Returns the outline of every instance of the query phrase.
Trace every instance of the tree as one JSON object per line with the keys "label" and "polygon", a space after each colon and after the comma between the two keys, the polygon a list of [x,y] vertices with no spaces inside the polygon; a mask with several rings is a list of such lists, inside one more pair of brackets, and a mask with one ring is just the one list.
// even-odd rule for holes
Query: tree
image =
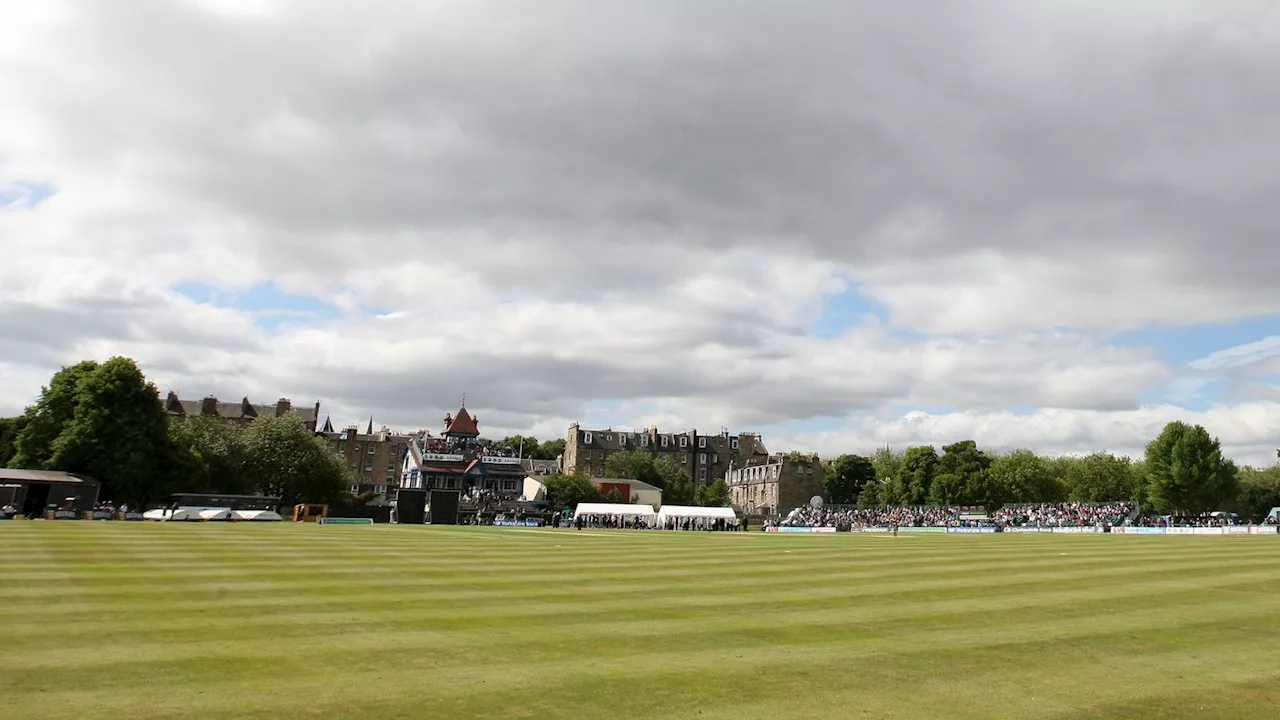
{"label": "tree", "polygon": [[665,489],[666,480],[659,468],[659,461],[648,453],[637,451],[628,451],[611,454],[606,460],[605,469],[605,477],[619,479],[630,479],[644,482]]}
{"label": "tree", "polygon": [[1013,503],[1029,503],[1060,502],[1065,496],[1064,488],[1056,481],[1050,463],[1029,449],[1019,449],[1007,454],[994,458],[988,471],[991,482],[1006,502]]}
{"label": "tree", "polygon": [[1146,447],[1147,495],[1155,511],[1195,515],[1215,509],[1235,492],[1237,470],[1233,463],[1222,456],[1220,443],[1217,437],[1211,437],[1204,427],[1175,421],[1167,424],[1160,434]]}
{"label": "tree", "polygon": [[352,474],[345,465],[341,456],[334,452],[328,442],[309,431],[295,412],[279,416],[260,415],[244,431],[244,445],[250,457],[249,472],[254,489],[262,494],[279,497],[283,506],[290,506],[301,502],[339,504],[346,499],[348,486],[360,482],[359,477]]}
{"label": "tree", "polygon": [[592,482],[590,477],[582,473],[554,474],[543,478],[542,482],[548,493],[550,500],[556,508],[573,507],[582,502],[591,502],[600,500],[600,494],[597,488]]}
{"label": "tree", "polygon": [[44,463],[47,468],[90,475],[102,483],[100,496],[106,499],[124,500],[141,505],[166,494],[182,482],[181,472],[191,465],[168,435],[168,419],[155,386],[147,382],[136,364],[128,358],[115,357],[79,376],[73,401],[74,411],[51,444],[51,457]]}
{"label": "tree", "polygon": [[663,458],[656,461],[654,465],[659,479],[657,486],[663,488],[663,503],[673,505],[688,505],[694,503],[696,490],[694,483],[685,469],[667,459]]}
{"label": "tree", "polygon": [[235,494],[248,494],[254,492],[256,480],[254,465],[256,458],[252,456],[246,442],[244,428],[212,416],[197,416],[170,422],[170,434],[175,444],[191,453],[196,461],[196,466],[189,474],[184,490],[191,492],[205,492]]}
{"label": "tree", "polygon": [[1250,522],[1262,522],[1271,508],[1280,506],[1280,466],[1273,466],[1265,469],[1246,467],[1240,469],[1237,480],[1237,493],[1235,503],[1235,509],[1243,520]]}
{"label": "tree", "polygon": [[11,418],[0,418],[0,467],[5,467],[16,452],[16,441],[26,424],[26,416],[20,416]]}
{"label": "tree", "polygon": [[898,476],[890,483],[890,494],[893,498],[892,502],[904,505],[924,505],[928,500],[939,458],[936,449],[932,446],[909,447],[903,457]]}
{"label": "tree", "polygon": [[566,440],[562,438],[543,442],[537,448],[533,459],[548,460],[555,460],[564,453],[566,445]]}
{"label": "tree", "polygon": [[977,448],[976,441],[964,440],[944,447],[942,456],[938,459],[935,476],[929,494],[932,503],[943,505],[966,504],[981,504],[993,509],[1002,503],[1002,498],[989,483],[988,472],[991,462],[990,457]]}
{"label": "tree", "polygon": [[1073,458],[1066,461],[1064,483],[1068,494],[1067,499],[1073,502],[1107,502],[1129,500],[1134,498],[1137,479],[1130,458],[1099,452],[1080,458]]}
{"label": "tree", "polygon": [[838,457],[828,465],[824,485],[828,502],[839,505],[856,503],[861,492],[869,484],[876,484],[876,471],[871,461],[867,458],[858,455],[846,454]]}
{"label": "tree", "polygon": [[866,484],[858,496],[856,505],[860,508],[876,508],[888,503],[884,502],[882,496],[883,490],[885,486],[878,480],[877,481]]}
{"label": "tree", "polygon": [[[890,497],[893,493],[889,486],[893,480],[900,478],[904,455],[900,452],[894,452],[888,446],[877,449],[870,459],[878,482],[881,486],[876,494],[882,504],[897,504],[901,502],[897,497]],[[863,502],[860,496],[859,503]]]}
{"label": "tree", "polygon": [[695,505],[709,507],[726,507],[730,505],[730,496],[729,489],[724,479],[720,478],[708,485],[698,487],[695,491]]}
{"label": "tree", "polygon": [[28,407],[22,417],[23,428],[15,439],[13,456],[9,460],[10,467],[32,469],[53,469],[51,464],[54,442],[73,418],[78,401],[78,393],[81,380],[98,368],[98,362],[85,361],[75,365],[63,368],[53,375],[48,386],[42,388],[40,396],[35,405]]}

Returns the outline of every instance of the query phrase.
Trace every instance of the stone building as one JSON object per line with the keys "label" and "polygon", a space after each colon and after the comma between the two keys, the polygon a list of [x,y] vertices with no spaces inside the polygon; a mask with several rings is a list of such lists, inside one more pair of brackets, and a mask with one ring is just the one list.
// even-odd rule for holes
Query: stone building
{"label": "stone building", "polygon": [[[524,461],[513,448],[499,446],[497,442],[481,437],[477,419],[463,406],[457,413],[444,416],[444,430],[437,436],[424,431],[409,438],[407,453],[403,460],[400,487],[410,489],[459,490],[464,503],[489,498],[514,500],[521,495],[523,481],[528,473]],[[527,468],[535,472],[544,467],[530,463]]]}
{"label": "stone building", "polygon": [[784,514],[797,507],[808,504],[813,496],[823,494],[824,469],[818,455],[793,452],[749,459],[730,468],[726,481],[729,487],[731,504],[741,512],[751,515],[769,515]]}
{"label": "stone building", "polygon": [[289,399],[281,398],[274,404],[252,404],[246,396],[239,402],[221,402],[214,395],[207,396],[199,401],[181,400],[176,392],[170,391],[165,401],[165,408],[170,417],[179,418],[202,416],[212,416],[241,425],[247,425],[260,416],[281,416],[291,412],[298,415],[308,430],[312,432],[316,431],[320,404],[318,400],[313,407],[294,407]]}
{"label": "stone building", "polygon": [[375,432],[371,418],[366,432],[360,433],[357,426],[353,425],[337,432],[327,418],[324,427],[316,434],[330,443],[335,451],[342,455],[351,471],[363,477],[361,482],[351,486],[350,491],[355,495],[373,492],[392,500],[399,486],[402,460],[406,456],[411,436],[395,433],[384,426]]}
{"label": "stone building", "polygon": [[655,427],[637,431],[584,429],[574,422],[569,428],[562,463],[565,473],[583,473],[592,477],[604,477],[605,463],[610,455],[621,452],[640,451],[665,459],[687,470],[691,479],[704,485],[726,476],[733,463],[744,464],[751,459],[767,457],[768,453],[759,434],[745,432],[730,436],[727,430],[715,435],[702,435],[692,429],[679,433],[662,433]]}

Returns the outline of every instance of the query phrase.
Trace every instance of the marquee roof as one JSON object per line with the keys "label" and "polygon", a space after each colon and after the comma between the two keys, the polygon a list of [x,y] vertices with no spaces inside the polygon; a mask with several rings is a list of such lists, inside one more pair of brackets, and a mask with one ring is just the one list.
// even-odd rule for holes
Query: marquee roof
{"label": "marquee roof", "polygon": [[593,515],[614,515],[648,517],[652,517],[656,514],[651,505],[639,504],[599,503],[579,503],[575,510],[574,517]]}

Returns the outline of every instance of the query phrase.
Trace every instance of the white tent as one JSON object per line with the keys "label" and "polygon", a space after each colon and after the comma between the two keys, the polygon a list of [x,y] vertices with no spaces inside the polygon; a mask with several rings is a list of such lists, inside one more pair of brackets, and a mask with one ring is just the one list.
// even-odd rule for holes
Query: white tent
{"label": "white tent", "polygon": [[671,506],[663,505],[658,515],[657,519],[659,526],[666,527],[672,522],[690,520],[695,527],[704,528],[710,527],[718,520],[722,520],[727,523],[734,523],[738,520],[736,514],[732,508],[726,507]]}
{"label": "white tent", "polygon": [[246,521],[282,521],[283,517],[274,511],[266,510],[237,510],[232,513],[232,519]]}
{"label": "white tent", "polygon": [[614,515],[626,517],[633,517],[652,518],[656,514],[651,506],[642,504],[591,503],[579,503],[575,508],[574,519],[584,516],[607,515]]}

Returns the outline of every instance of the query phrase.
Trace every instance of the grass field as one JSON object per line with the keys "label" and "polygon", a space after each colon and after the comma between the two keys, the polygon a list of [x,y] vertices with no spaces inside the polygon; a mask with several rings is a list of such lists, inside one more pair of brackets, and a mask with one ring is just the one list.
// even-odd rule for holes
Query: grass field
{"label": "grass field", "polygon": [[0,522],[0,718],[647,718],[1274,718],[1280,715],[1280,537],[906,536],[587,532],[493,528],[24,522]]}

